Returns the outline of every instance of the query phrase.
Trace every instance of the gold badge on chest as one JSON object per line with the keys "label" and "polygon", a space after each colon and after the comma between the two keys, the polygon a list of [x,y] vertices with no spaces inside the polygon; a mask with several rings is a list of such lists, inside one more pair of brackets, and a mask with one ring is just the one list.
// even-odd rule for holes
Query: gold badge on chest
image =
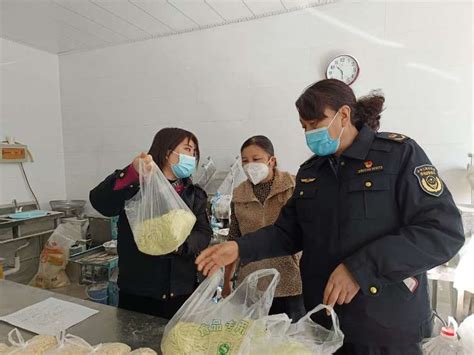
{"label": "gold badge on chest", "polygon": [[301,180],[301,184],[302,183],[306,184],[315,182],[317,178],[301,178],[300,182]]}
{"label": "gold badge on chest", "polygon": [[374,161],[368,160],[366,161],[365,161],[362,168],[357,170],[357,174],[363,174],[372,172],[381,171],[383,170],[383,165],[377,165],[372,162]]}

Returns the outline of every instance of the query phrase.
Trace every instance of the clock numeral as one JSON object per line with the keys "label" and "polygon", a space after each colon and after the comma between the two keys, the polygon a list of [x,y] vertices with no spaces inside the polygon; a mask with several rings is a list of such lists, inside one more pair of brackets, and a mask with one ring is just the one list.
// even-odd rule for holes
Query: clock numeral
{"label": "clock numeral", "polygon": [[328,78],[336,78],[349,85],[355,81],[359,73],[359,66],[355,58],[349,55],[341,55],[335,58],[330,62],[327,68],[326,74]]}

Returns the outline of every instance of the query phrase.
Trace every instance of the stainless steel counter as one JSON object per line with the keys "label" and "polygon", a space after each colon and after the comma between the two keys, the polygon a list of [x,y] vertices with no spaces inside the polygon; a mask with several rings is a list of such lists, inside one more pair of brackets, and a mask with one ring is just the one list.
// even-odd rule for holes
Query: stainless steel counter
{"label": "stainless steel counter", "polygon": [[[57,226],[64,213],[51,211],[45,216],[37,217],[20,220],[9,219],[8,214],[4,215],[0,215],[0,256],[6,259],[6,265],[13,268],[15,255],[20,257],[20,270],[14,274],[7,277],[8,280],[27,284],[33,277],[38,269],[39,257],[44,245]],[[17,249],[20,249],[17,255]]]}
{"label": "stainless steel counter", "polygon": [[[160,343],[167,320],[143,314],[132,312],[63,295],[40,289],[27,286],[4,280],[0,282],[0,315],[6,315],[51,297],[83,305],[99,311],[99,313],[69,329],[68,333],[81,337],[92,345],[107,342],[119,342],[126,343],[134,349],[142,347],[149,347],[160,353]],[[7,343],[7,333],[15,327],[0,321],[0,342]],[[25,340],[31,338],[34,334],[21,329]]]}
{"label": "stainless steel counter", "polygon": [[9,215],[0,215],[0,228],[12,228],[32,223],[33,222],[42,222],[51,220],[55,220],[65,215],[61,212],[51,211],[47,211],[48,213],[47,215],[43,216],[24,219],[13,219],[9,218]]}

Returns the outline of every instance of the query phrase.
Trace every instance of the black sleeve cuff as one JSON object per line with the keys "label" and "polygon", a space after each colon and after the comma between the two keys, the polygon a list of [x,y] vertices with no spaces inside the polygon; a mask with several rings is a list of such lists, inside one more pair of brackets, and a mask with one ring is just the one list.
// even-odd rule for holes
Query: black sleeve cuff
{"label": "black sleeve cuff", "polygon": [[375,297],[379,295],[382,289],[382,285],[376,278],[374,274],[370,269],[366,263],[361,265],[357,263],[354,258],[347,258],[343,263],[347,268],[350,272],[359,285],[362,293],[369,296]]}
{"label": "black sleeve cuff", "polygon": [[238,244],[239,252],[239,257],[242,264],[246,264],[250,262],[254,261],[254,252],[253,254],[254,247],[252,247],[252,244],[250,238],[246,237],[242,237],[235,240],[234,241]]}

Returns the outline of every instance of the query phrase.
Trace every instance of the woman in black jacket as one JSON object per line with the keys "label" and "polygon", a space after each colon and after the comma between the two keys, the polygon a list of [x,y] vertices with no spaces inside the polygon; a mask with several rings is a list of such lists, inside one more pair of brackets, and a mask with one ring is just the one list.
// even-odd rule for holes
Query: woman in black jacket
{"label": "woman in black jacket", "polygon": [[[119,307],[130,310],[170,319],[197,287],[197,272],[194,262],[195,257],[209,244],[212,233],[208,222],[207,209],[207,195],[203,190],[193,184],[190,178],[199,160],[199,147],[197,137],[190,132],[177,128],[164,128],[157,133],[147,156],[143,153],[134,159],[133,163],[121,170],[117,170],[90,192],[90,200],[93,207],[105,216],[119,216],[118,226],[119,284]],[[137,248],[124,208],[125,203],[139,191],[138,166],[140,158],[144,160],[147,169],[154,160],[186,204],[196,216],[197,221],[191,233],[183,245],[173,253],[161,256],[153,256],[142,253]]]}

